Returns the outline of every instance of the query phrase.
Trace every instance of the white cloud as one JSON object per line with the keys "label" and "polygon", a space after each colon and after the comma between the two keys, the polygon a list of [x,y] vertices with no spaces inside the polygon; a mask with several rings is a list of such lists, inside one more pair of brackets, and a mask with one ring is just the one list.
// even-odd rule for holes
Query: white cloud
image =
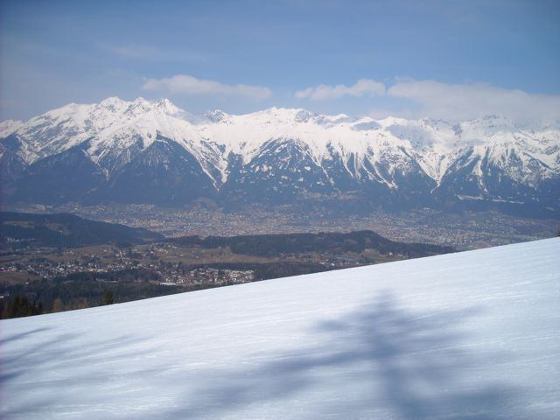
{"label": "white cloud", "polygon": [[531,94],[517,89],[511,90],[497,87],[482,83],[456,84],[449,84],[428,80],[421,81],[411,80],[400,80],[387,90],[387,96],[412,101],[417,107],[418,116],[426,116],[438,118],[462,120],[475,118],[490,114],[499,114],[520,122],[560,120],[560,95]]}
{"label": "white cloud", "polygon": [[334,86],[324,85],[324,84],[314,87],[307,88],[296,92],[295,97],[299,99],[309,99],[317,101],[335,99],[344,96],[351,96],[358,97],[368,95],[376,96],[385,94],[386,89],[384,84],[373,80],[361,79],[351,86],[339,85]]}
{"label": "white cloud", "polygon": [[412,118],[427,117],[454,120],[466,120],[492,114],[502,115],[520,123],[560,121],[560,95],[534,94],[516,89],[506,89],[482,83],[449,84],[431,80],[397,79],[390,87],[374,80],[362,79],[351,86],[339,85],[335,86],[321,85],[297,91],[294,96],[299,99],[308,99],[316,101],[324,101],[341,99],[349,97],[375,96],[372,104],[376,110],[375,115],[391,115]]}
{"label": "white cloud", "polygon": [[169,78],[155,79],[149,79],[144,82],[143,89],[154,91],[163,91],[172,94],[199,95],[230,96],[240,96],[258,100],[266,99],[272,95],[271,90],[265,87],[241,84],[230,85],[211,80],[200,79],[190,75],[180,74]]}

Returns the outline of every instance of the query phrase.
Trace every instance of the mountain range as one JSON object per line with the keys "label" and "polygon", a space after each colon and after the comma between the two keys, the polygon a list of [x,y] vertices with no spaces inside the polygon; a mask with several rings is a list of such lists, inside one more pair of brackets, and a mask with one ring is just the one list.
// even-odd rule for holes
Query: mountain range
{"label": "mountain range", "polygon": [[0,123],[0,158],[3,200],[7,203],[148,203],[170,206],[180,206],[202,199],[210,199],[224,206],[252,204],[304,203],[330,199],[340,203],[359,203],[362,207],[411,208],[427,207],[440,208],[500,208],[530,213],[558,214],[560,210],[560,124],[541,126],[520,126],[507,118],[494,115],[463,122],[422,119],[352,117],[345,115],[323,115],[300,109],[273,108],[243,115],[233,115],[217,110],[201,115],[192,114],[177,107],[168,100],[150,101],[140,98],[129,102],[112,96],[97,104],[70,104],[22,122],[9,120]]}

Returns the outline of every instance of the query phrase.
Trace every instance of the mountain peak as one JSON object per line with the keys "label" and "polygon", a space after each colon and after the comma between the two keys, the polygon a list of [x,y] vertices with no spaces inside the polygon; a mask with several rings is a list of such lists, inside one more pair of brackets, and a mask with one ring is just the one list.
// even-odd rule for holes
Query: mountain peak
{"label": "mountain peak", "polygon": [[312,118],[318,114],[314,113],[303,109],[300,110],[299,109],[295,116],[295,121],[298,122],[307,122]]}
{"label": "mountain peak", "polygon": [[119,98],[120,97],[112,96],[114,97],[109,97],[99,102],[99,105],[105,107],[117,107],[127,103],[127,102]]}
{"label": "mountain peak", "polygon": [[217,123],[222,121],[229,115],[223,111],[219,109],[215,109],[211,111],[209,111],[204,115],[211,121]]}
{"label": "mountain peak", "polygon": [[178,107],[174,104],[168,99],[167,98],[163,98],[155,103],[155,107],[160,110],[168,114],[175,115],[175,114],[179,114],[185,112],[180,108]]}

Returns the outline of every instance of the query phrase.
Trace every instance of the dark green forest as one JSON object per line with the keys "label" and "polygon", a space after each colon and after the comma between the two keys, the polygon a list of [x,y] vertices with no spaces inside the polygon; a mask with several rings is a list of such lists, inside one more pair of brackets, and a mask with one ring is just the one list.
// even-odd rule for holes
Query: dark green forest
{"label": "dark green forest", "polygon": [[275,257],[284,254],[296,254],[314,252],[331,252],[335,253],[352,252],[361,252],[367,249],[374,249],[384,254],[391,253],[403,255],[412,258],[454,252],[454,248],[443,246],[418,243],[405,243],[392,241],[370,230],[345,233],[305,233],[287,234],[249,235],[229,237],[221,237],[211,236],[204,238],[197,236],[191,236],[169,239],[174,244],[187,247],[198,246],[205,248],[229,247],[234,253],[246,255],[254,255],[266,257]]}
{"label": "dark green forest", "polygon": [[70,214],[40,214],[5,212],[0,212],[0,237],[5,246],[8,242],[11,248],[19,248],[31,246],[56,247],[75,247],[113,243],[125,245],[144,243],[144,242],[163,239],[163,235],[140,228],[133,228],[123,225],[89,220]]}

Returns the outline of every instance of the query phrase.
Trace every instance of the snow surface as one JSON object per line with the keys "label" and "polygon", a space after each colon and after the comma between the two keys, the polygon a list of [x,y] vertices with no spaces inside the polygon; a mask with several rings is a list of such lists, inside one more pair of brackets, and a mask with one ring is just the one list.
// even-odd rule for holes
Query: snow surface
{"label": "snow surface", "polygon": [[0,138],[4,138],[8,136],[17,130],[23,125],[22,121],[11,120],[8,120],[0,122]]}
{"label": "snow surface", "polygon": [[457,418],[560,419],[560,238],[534,242],[221,288],[64,313],[1,321],[1,418],[111,419],[196,418],[254,419],[278,418],[343,419]]}

